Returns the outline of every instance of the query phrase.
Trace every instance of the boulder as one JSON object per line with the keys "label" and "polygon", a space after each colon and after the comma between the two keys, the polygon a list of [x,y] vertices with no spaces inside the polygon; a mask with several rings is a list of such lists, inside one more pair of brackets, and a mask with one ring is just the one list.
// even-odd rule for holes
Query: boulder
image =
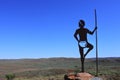
{"label": "boulder", "polygon": [[90,80],[95,76],[93,76],[90,74],[85,72],[83,73],[72,74],[68,74],[64,76],[64,80]]}

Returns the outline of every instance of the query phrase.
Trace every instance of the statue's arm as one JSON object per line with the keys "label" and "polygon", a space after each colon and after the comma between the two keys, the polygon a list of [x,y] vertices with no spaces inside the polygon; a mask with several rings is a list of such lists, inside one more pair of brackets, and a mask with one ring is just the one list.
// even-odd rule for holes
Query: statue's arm
{"label": "statue's arm", "polygon": [[96,32],[97,27],[95,27],[93,31],[89,31],[88,29],[88,33],[90,34],[94,34],[95,30]]}
{"label": "statue's arm", "polygon": [[74,38],[79,42],[79,40],[77,36],[78,34],[78,30],[76,30],[74,34]]}

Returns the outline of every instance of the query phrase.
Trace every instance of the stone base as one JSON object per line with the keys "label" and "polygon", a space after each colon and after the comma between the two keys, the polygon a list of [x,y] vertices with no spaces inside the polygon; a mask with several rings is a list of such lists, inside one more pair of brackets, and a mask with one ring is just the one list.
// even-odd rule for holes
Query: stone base
{"label": "stone base", "polygon": [[91,74],[84,72],[83,73],[71,74],[66,75],[67,78],[63,80],[91,80],[94,76],[91,75]]}
{"label": "stone base", "polygon": [[85,72],[83,73],[77,73],[76,78],[79,80],[90,80],[95,76],[93,76],[90,74]]}

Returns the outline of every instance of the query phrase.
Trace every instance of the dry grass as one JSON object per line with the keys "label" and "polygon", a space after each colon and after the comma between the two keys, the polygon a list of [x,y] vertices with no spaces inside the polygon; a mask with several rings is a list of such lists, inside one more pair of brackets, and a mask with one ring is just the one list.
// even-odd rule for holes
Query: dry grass
{"label": "dry grass", "polygon": [[[47,59],[26,59],[10,60],[0,60],[0,78],[5,80],[5,74],[14,73],[16,76],[17,77],[13,80],[51,80],[49,79],[58,80],[63,80],[64,74],[71,72],[69,71],[75,72],[79,72],[80,68],[80,59],[78,58],[49,58]],[[120,58],[100,58],[99,61],[99,76],[103,78],[105,80],[120,80],[120,75],[119,77],[120,71],[119,73],[120,63]],[[85,71],[89,72],[90,74],[95,75],[95,59],[91,58],[93,59],[86,59],[85,64]]]}

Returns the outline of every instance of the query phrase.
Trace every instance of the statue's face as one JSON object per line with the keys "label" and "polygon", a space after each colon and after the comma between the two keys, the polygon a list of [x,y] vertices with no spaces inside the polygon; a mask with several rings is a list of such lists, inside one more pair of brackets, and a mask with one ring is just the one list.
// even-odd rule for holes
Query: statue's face
{"label": "statue's face", "polygon": [[84,25],[83,24],[79,24],[80,29],[81,28],[84,28]]}
{"label": "statue's face", "polygon": [[81,21],[79,23],[79,27],[84,28],[85,24],[85,22]]}

